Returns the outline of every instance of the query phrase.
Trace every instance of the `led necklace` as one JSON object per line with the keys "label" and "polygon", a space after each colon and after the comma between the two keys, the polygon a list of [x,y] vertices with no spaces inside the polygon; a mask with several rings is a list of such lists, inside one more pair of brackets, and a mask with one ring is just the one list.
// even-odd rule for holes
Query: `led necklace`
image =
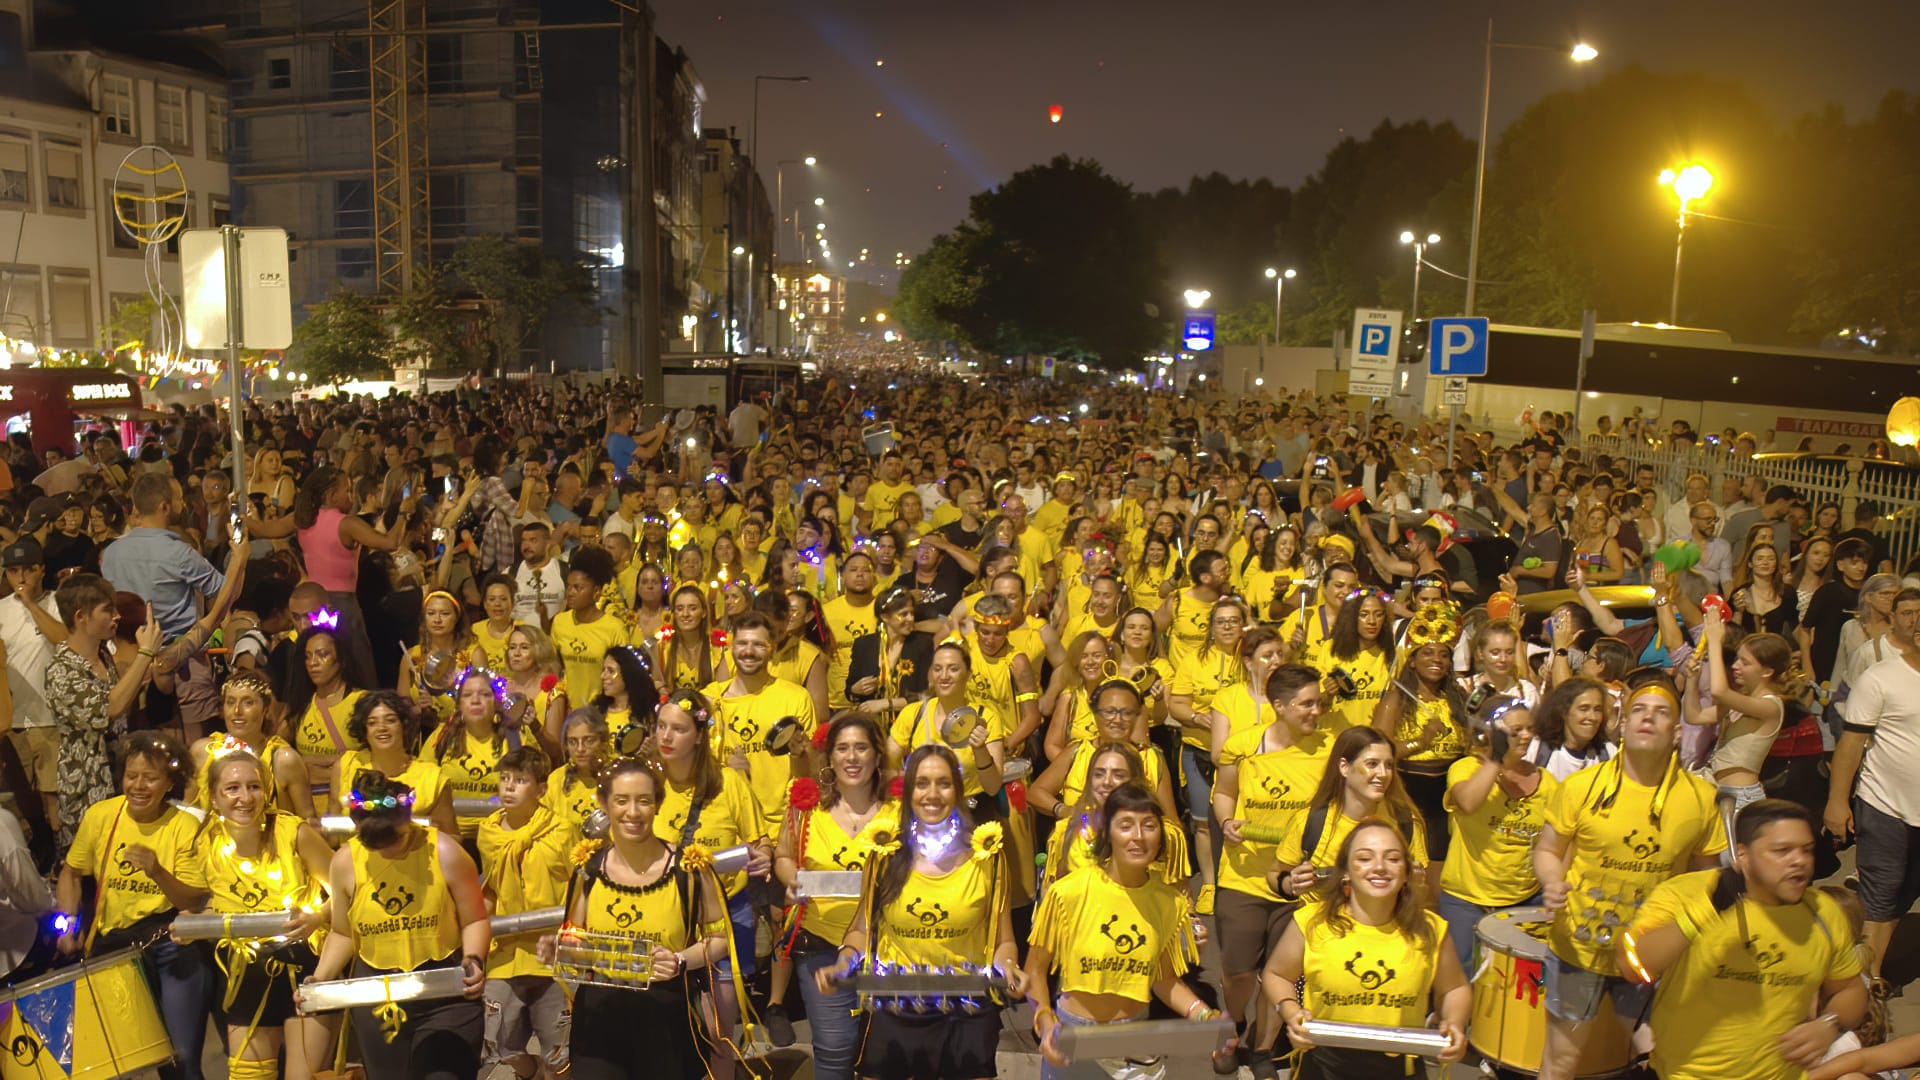
{"label": "led necklace", "polygon": [[932,826],[926,825],[916,816],[912,823],[911,839],[915,852],[920,858],[936,863],[945,859],[954,849],[961,836],[962,826],[957,809],[941,824]]}

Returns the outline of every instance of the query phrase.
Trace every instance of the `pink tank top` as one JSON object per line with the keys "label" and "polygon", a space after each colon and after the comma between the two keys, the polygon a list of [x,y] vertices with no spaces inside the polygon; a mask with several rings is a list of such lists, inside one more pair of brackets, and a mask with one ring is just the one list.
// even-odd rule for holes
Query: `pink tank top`
{"label": "pink tank top", "polygon": [[298,531],[303,558],[309,577],[331,592],[357,592],[358,552],[347,548],[339,538],[339,530],[344,514],[336,509],[324,508],[319,511],[314,526]]}

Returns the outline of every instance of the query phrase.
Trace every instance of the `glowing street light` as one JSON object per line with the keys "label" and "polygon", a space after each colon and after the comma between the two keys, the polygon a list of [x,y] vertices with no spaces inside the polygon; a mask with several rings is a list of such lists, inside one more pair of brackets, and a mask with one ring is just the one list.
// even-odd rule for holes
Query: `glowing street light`
{"label": "glowing street light", "polygon": [[817,157],[809,155],[802,159],[804,164],[810,167],[817,165]]}
{"label": "glowing street light", "polygon": [[1189,289],[1184,291],[1184,296],[1189,307],[1197,309],[1202,307],[1211,296],[1211,291],[1202,289]]}
{"label": "glowing street light", "polygon": [[1274,340],[1277,347],[1279,339],[1284,282],[1296,276],[1296,269],[1288,268],[1283,271],[1274,267],[1267,267],[1264,275],[1275,282]]}
{"label": "glowing street light", "polygon": [[1583,42],[1574,44],[1570,51],[1570,59],[1576,62],[1584,62],[1594,60],[1598,55],[1597,49],[1588,44]]}
{"label": "glowing street light", "polygon": [[1658,182],[1672,189],[1678,201],[1676,244],[1675,259],[1669,318],[1669,324],[1679,325],[1678,309],[1684,241],[1690,203],[1704,198],[1715,185],[1715,175],[1705,166],[1697,162],[1684,165],[1677,170],[1670,168],[1663,170],[1658,177]]}
{"label": "glowing street light", "polygon": [[823,207],[825,202],[824,197],[816,196],[813,201],[813,205],[817,207]]}
{"label": "glowing street light", "polygon": [[1423,240],[1412,231],[1401,231],[1399,238],[1402,245],[1412,245],[1415,253],[1412,302],[1408,320],[1409,325],[1417,320],[1421,269],[1424,262],[1424,251],[1427,246],[1438,244],[1442,238],[1436,233],[1428,233]]}

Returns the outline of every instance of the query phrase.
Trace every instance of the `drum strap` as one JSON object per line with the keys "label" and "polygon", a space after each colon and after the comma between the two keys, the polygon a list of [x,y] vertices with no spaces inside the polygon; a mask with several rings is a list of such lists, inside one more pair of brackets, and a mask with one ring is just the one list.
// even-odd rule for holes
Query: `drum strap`
{"label": "drum strap", "polygon": [[[94,910],[83,945],[82,953],[90,955],[94,942],[100,931],[100,919],[107,891],[103,875],[96,891]],[[125,813],[125,805],[123,801],[107,830],[104,842],[96,857],[96,865],[104,868],[113,855],[112,841],[122,817]]]}
{"label": "drum strap", "polygon": [[[1331,804],[1324,804],[1310,808],[1303,825],[1302,842],[1302,859],[1310,863],[1323,835]],[[1413,821],[1403,815],[1399,809],[1395,808],[1393,818],[1406,840],[1412,842]]]}
{"label": "drum strap", "polygon": [[336,748],[336,752],[343,753],[348,749],[345,740],[342,736],[329,707],[316,692],[313,703]]}

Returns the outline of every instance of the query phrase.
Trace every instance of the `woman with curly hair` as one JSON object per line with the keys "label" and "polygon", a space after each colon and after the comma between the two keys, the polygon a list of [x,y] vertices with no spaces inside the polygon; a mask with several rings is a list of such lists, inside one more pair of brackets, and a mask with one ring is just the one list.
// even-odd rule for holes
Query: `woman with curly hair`
{"label": "woman with curly hair", "polygon": [[359,697],[347,725],[349,736],[360,749],[347,751],[335,762],[333,782],[329,794],[330,813],[341,814],[350,810],[354,778],[373,771],[408,786],[419,813],[441,831],[458,840],[458,828],[452,810],[452,792],[438,764],[418,756],[425,738],[419,715],[409,702],[395,691],[376,690]]}

